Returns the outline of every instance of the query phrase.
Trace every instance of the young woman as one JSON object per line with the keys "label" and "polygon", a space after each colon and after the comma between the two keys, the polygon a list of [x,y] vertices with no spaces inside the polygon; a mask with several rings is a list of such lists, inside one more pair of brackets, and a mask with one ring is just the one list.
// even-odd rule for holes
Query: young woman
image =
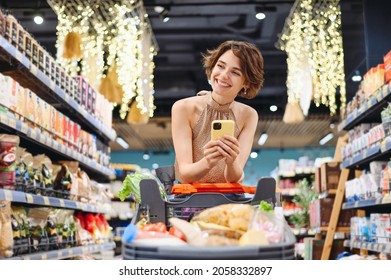
{"label": "young woman", "polygon": [[[250,153],[252,147],[254,135],[258,121],[258,114],[252,107],[234,100],[238,95],[250,99],[255,97],[262,86],[264,81],[263,58],[259,50],[252,43],[235,41],[226,41],[213,50],[208,50],[203,56],[203,65],[213,91],[201,91],[195,96],[176,101],[172,108],[172,136],[176,155],[175,168],[176,179],[182,183],[214,183],[239,182],[244,176],[243,169]],[[227,119],[235,121],[234,137],[226,135],[215,141],[211,140],[211,124],[213,120],[224,120]]]}

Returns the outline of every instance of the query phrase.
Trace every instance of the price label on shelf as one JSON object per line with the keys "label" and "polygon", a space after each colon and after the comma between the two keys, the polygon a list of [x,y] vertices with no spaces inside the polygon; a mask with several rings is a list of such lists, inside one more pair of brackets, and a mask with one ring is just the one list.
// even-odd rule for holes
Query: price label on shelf
{"label": "price label on shelf", "polygon": [[382,202],[382,204],[387,204],[391,203],[391,195],[386,195],[388,196],[383,197]]}
{"label": "price label on shelf", "polygon": [[9,201],[13,201],[13,195],[12,191],[8,190],[4,190],[3,189],[4,193],[5,200]]}
{"label": "price label on shelf", "polygon": [[65,207],[65,203],[64,199],[59,199],[59,203],[61,207]]}
{"label": "price label on shelf", "polygon": [[34,202],[34,200],[33,195],[26,193],[26,199],[27,203],[33,204]]}
{"label": "price label on shelf", "polygon": [[41,260],[47,260],[48,258],[48,257],[47,253],[42,253],[41,256]]}
{"label": "price label on shelf", "polygon": [[62,249],[61,251],[60,249],[58,252],[58,259],[62,259],[63,253]]}
{"label": "price label on shelf", "polygon": [[15,51],[15,58],[20,62],[21,62],[23,57],[22,53],[18,52],[20,51]]}
{"label": "price label on shelf", "polygon": [[30,72],[34,75],[37,76],[37,67],[35,65],[31,64],[30,68]]}
{"label": "price label on shelf", "polygon": [[39,142],[45,144],[46,140],[46,136],[44,134],[40,133],[39,136]]}
{"label": "price label on shelf", "polygon": [[55,82],[56,81],[50,80],[50,85],[49,86],[51,90],[55,91]]}
{"label": "price label on shelf", "polygon": [[26,123],[22,122],[21,125],[21,132],[25,134],[27,134],[28,126]]}
{"label": "price label on shelf", "polygon": [[13,128],[16,129],[16,120],[14,119],[15,118],[9,117],[8,121],[8,125]]}
{"label": "price label on shelf", "polygon": [[44,205],[48,205],[49,207],[50,204],[49,197],[45,196],[41,197],[43,198],[44,204]]}

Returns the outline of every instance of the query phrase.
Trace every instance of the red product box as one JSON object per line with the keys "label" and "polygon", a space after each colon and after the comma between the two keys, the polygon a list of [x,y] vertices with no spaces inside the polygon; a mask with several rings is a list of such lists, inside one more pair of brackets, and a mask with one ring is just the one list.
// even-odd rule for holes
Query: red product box
{"label": "red product box", "polygon": [[385,78],[385,82],[389,82],[387,81],[391,80],[391,51],[389,51],[384,57],[384,62]]}

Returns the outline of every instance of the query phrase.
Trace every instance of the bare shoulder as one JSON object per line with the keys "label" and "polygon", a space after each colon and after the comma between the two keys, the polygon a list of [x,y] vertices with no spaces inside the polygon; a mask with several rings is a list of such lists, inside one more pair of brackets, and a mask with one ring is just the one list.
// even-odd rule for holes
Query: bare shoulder
{"label": "bare shoulder", "polygon": [[238,106],[235,106],[237,110],[236,114],[237,118],[244,120],[251,120],[255,119],[258,120],[258,114],[256,110],[250,106],[246,104],[240,102],[236,102],[236,105]]}
{"label": "bare shoulder", "polygon": [[189,97],[181,99],[175,102],[172,107],[172,112],[185,112],[189,114],[192,114],[196,112],[205,102],[205,97],[201,96],[191,96],[193,97]]}

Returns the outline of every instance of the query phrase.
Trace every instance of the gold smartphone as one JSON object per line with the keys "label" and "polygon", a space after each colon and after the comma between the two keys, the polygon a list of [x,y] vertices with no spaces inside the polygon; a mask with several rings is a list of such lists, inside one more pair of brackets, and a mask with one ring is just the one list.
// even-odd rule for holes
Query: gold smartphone
{"label": "gold smartphone", "polygon": [[220,137],[224,136],[225,135],[229,135],[234,136],[234,121],[232,120],[213,120],[211,126],[211,140],[216,140]]}

